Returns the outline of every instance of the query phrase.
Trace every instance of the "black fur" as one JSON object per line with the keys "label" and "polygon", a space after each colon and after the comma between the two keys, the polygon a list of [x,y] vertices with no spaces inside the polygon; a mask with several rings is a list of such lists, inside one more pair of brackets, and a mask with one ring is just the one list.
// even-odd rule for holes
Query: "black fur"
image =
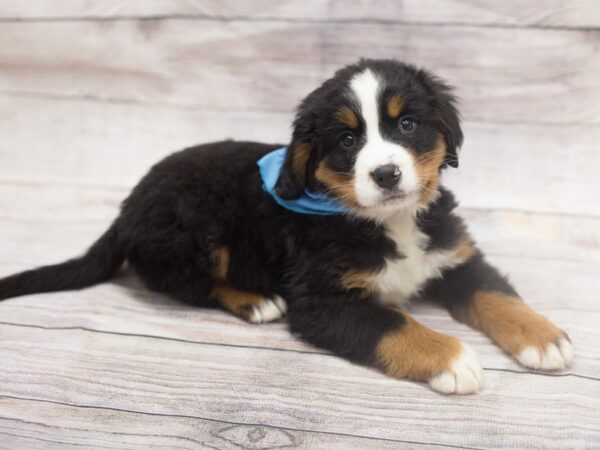
{"label": "black fur", "polygon": [[[236,288],[269,296],[278,293],[288,301],[290,328],[309,342],[360,362],[373,362],[375,347],[385,333],[402,327],[405,321],[403,315],[378,303],[376,294],[344,288],[339,281],[349,269],[376,273],[385,267],[385,259],[403,258],[381,223],[365,218],[343,216],[315,216],[298,214],[282,208],[263,190],[256,162],[261,156],[281,145],[225,141],[193,147],[171,155],[153,167],[124,202],[117,220],[83,257],[61,264],[25,272],[0,281],[0,299],[40,292],[82,288],[109,279],[125,259],[149,288],[188,303],[205,306],[213,304],[211,293],[217,283],[213,276],[215,250],[225,246],[230,252],[227,282]],[[341,149],[337,138],[344,127],[331,121],[341,106],[352,105],[355,100],[347,94],[347,85],[353,75],[368,67],[377,72],[387,88],[378,94],[383,98],[399,92],[406,100],[408,114],[419,121],[419,133],[408,135],[401,133],[388,116],[382,121],[381,132],[391,140],[403,143],[423,154],[432,149],[440,133],[448,146],[445,164],[457,167],[457,149],[462,141],[459,119],[448,87],[426,72],[394,61],[365,60],[341,70],[307,97],[299,107],[289,152],[277,189],[282,198],[297,197],[305,187],[318,191],[325,187],[313,176],[317,165],[325,159],[331,169],[340,173],[351,172],[356,153],[361,147],[361,123],[356,131],[358,140],[354,150]],[[447,273],[447,280],[429,285],[429,292],[461,309],[476,288],[511,289],[479,257]],[[465,235],[464,224],[452,212],[456,204],[449,191],[441,190],[441,195],[418,219],[418,226],[430,239],[428,250],[448,249]],[[293,170],[293,153],[302,142],[310,149],[305,175],[299,178]]]}
{"label": "black fur", "polygon": [[418,214],[417,221],[419,228],[429,237],[429,241],[427,245],[427,250],[446,250],[452,247],[462,238],[466,235],[466,228],[462,219],[452,212],[458,205],[452,193],[441,186],[439,190],[440,195],[427,210]]}
{"label": "black fur", "polygon": [[82,257],[73,259],[60,264],[47,266],[13,275],[0,280],[0,300],[29,294],[82,288],[106,281],[114,275],[124,260],[124,256],[121,248],[117,242],[117,227],[114,223]]}
{"label": "black fur", "polygon": [[318,347],[324,348],[358,363],[367,364],[377,364],[375,358],[375,349],[382,336],[389,332],[400,329],[405,323],[404,315],[380,304],[375,297],[363,297],[353,293],[334,293],[324,297],[311,295],[306,295],[300,298],[295,308],[291,310],[289,320],[291,330],[297,333],[304,339]]}
{"label": "black fur", "polygon": [[483,254],[479,251],[463,265],[446,271],[442,279],[431,281],[426,288],[423,294],[424,297],[441,302],[449,311],[454,318],[463,322],[469,310],[475,294],[479,291],[499,292],[514,298],[519,296],[506,277],[502,275],[486,261]]}

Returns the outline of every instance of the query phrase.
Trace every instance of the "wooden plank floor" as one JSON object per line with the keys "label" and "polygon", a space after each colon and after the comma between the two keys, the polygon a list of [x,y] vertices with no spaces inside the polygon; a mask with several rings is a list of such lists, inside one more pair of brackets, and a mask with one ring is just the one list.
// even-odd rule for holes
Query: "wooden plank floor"
{"label": "wooden plank floor", "polygon": [[600,448],[600,184],[598,180],[600,129],[600,7],[593,1],[514,1],[357,2],[351,7],[335,0],[231,2],[132,1],[56,2],[0,0],[0,275],[69,258],[84,250],[112,221],[124,196],[149,166],[168,153],[191,144],[225,138],[287,142],[294,105],[336,67],[361,55],[409,58],[448,78],[462,96],[466,138],[459,170],[446,173],[445,180],[461,200],[461,213],[490,260],[507,273],[529,303],[569,332],[577,352],[571,369],[555,373],[532,372],[512,361],[482,335],[451,320],[445,312],[425,302],[409,306],[414,316],[434,329],[457,336],[474,347],[485,369],[486,389],[478,396],[452,397],[436,394],[423,385],[390,379],[369,368],[357,366],[302,343],[288,332],[285,323],[250,325],[220,311],[195,309],[147,291],[125,268],[112,282],[81,291],[28,296],[0,303],[0,449],[109,448],[280,448],[329,449],[466,448]]}

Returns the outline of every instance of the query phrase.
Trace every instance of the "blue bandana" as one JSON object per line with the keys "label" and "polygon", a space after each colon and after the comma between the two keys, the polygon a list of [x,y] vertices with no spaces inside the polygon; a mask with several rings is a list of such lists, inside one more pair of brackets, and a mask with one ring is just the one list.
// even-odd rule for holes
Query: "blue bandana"
{"label": "blue bandana", "polygon": [[340,203],[331,199],[325,195],[311,192],[305,189],[303,193],[297,198],[292,200],[287,200],[280,197],[275,191],[275,187],[285,160],[287,149],[286,147],[272,151],[261,158],[257,163],[259,167],[264,190],[269,193],[278,204],[287,209],[298,213],[316,215],[336,215],[343,214],[348,209]]}

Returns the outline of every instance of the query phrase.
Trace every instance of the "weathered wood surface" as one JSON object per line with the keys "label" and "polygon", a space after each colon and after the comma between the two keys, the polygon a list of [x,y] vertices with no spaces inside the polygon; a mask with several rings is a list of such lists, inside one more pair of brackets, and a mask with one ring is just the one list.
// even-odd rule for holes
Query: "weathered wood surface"
{"label": "weathered wood surface", "polygon": [[[267,424],[272,427],[296,430],[413,442],[440,443],[470,447],[491,446],[528,447],[532,436],[522,432],[533,426],[536,431],[539,447],[570,448],[594,443],[598,435],[597,424],[598,379],[570,376],[558,377],[487,369],[487,390],[478,397],[444,397],[427,390],[423,386],[389,379],[372,371],[328,355],[280,351],[262,348],[210,345],[144,337],[95,333],[88,330],[57,330],[9,325],[3,325],[0,347],[11,363],[0,366],[0,376],[4,395],[15,400],[32,398],[62,404],[168,416],[196,417],[207,420],[236,424]],[[432,441],[431,424],[447,422],[449,417],[453,417],[451,431],[438,430]],[[500,408],[499,402],[510,404],[510,408]],[[570,426],[556,426],[567,422]]]}
{"label": "weathered wood surface", "polygon": [[126,270],[110,283],[82,291],[29,296],[0,303],[0,449],[97,448],[266,448],[279,447],[342,449],[425,448],[598,448],[600,441],[600,190],[596,174],[600,161],[599,5],[594,1],[504,2],[480,1],[357,1],[255,2],[166,0],[149,2],[102,0],[92,2],[0,0],[0,277],[41,264],[57,262],[79,254],[108,226],[124,196],[150,165],[171,152],[192,144],[226,138],[287,142],[294,104],[334,69],[357,56],[398,56],[422,63],[457,85],[463,99],[466,139],[459,170],[446,173],[445,181],[461,199],[461,212],[482,249],[513,281],[528,302],[568,331],[576,346],[575,365],[563,373],[537,374],[520,367],[479,334],[451,320],[445,311],[425,302],[409,307],[416,318],[437,330],[460,337],[475,347],[486,370],[487,388],[480,396],[447,398],[410,382],[391,380],[370,369],[354,365],[297,341],[282,323],[252,326],[219,311],[194,309],[148,291]]}
{"label": "weathered wood surface", "polygon": [[198,411],[194,409],[190,415],[159,414],[97,406],[81,405],[6,397],[0,397],[0,431],[5,446],[21,449],[31,448],[62,449],[89,447],[91,435],[95,441],[94,448],[136,449],[145,450],[149,448],[193,448],[235,450],[240,448],[263,449],[275,447],[305,449],[358,448],[366,450],[430,448],[452,448],[441,445],[432,446],[413,442],[360,437],[353,435],[308,431],[258,424],[243,424],[233,421],[208,419],[198,416]]}
{"label": "weathered wood surface", "polygon": [[376,3],[369,0],[348,2],[343,0],[255,0],[251,1],[225,0],[206,0],[199,2],[176,0],[156,0],[149,2],[141,2],[133,0],[96,0],[92,2],[65,0],[16,2],[11,0],[0,0],[0,18],[7,20],[15,19],[26,20],[103,19],[160,18],[166,16],[192,18],[210,18],[218,20],[239,19],[247,20],[332,21],[365,21],[447,25],[447,24],[490,26],[524,26],[535,27],[596,28],[600,26],[600,13],[594,0],[535,0],[524,3],[516,0],[497,1],[493,0],[381,0]]}
{"label": "weathered wood surface", "polygon": [[151,21],[53,22],[2,22],[0,33],[0,92],[23,92],[59,96],[233,110],[291,111],[302,98],[340,67],[361,57],[394,57],[425,66],[457,87],[462,101],[462,112],[466,119],[490,122],[571,124],[600,123],[600,46],[600,30],[550,30],[526,28],[510,29],[449,26],[417,26],[400,24],[283,22],[260,21],[168,20]]}

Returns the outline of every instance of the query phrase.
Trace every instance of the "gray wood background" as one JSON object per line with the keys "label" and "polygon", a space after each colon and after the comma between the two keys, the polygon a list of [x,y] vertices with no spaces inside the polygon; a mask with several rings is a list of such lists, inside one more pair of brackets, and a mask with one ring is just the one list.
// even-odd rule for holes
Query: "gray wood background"
{"label": "gray wood background", "polygon": [[483,336],[450,320],[446,313],[426,304],[411,305],[411,313],[428,325],[466,340],[476,349],[486,370],[487,390],[475,397],[444,397],[416,384],[390,379],[307,346],[290,335],[283,324],[252,326],[220,312],[193,309],[148,292],[126,271],[113,282],[82,291],[30,296],[0,303],[0,448],[306,448],[600,448],[600,163],[600,2],[592,0],[506,1],[479,0],[271,1],[145,1],[0,0],[0,275],[75,256],[102,232],[117,212],[119,202],[150,165],[168,153],[191,144],[229,137],[286,142],[294,105],[337,68],[362,56],[399,58],[426,66],[456,86],[461,99],[466,137],[459,170],[446,173],[445,182],[461,198],[461,212],[492,261],[508,273],[531,305],[567,329],[576,346],[576,361],[569,371],[551,374],[529,372],[507,358]]}

